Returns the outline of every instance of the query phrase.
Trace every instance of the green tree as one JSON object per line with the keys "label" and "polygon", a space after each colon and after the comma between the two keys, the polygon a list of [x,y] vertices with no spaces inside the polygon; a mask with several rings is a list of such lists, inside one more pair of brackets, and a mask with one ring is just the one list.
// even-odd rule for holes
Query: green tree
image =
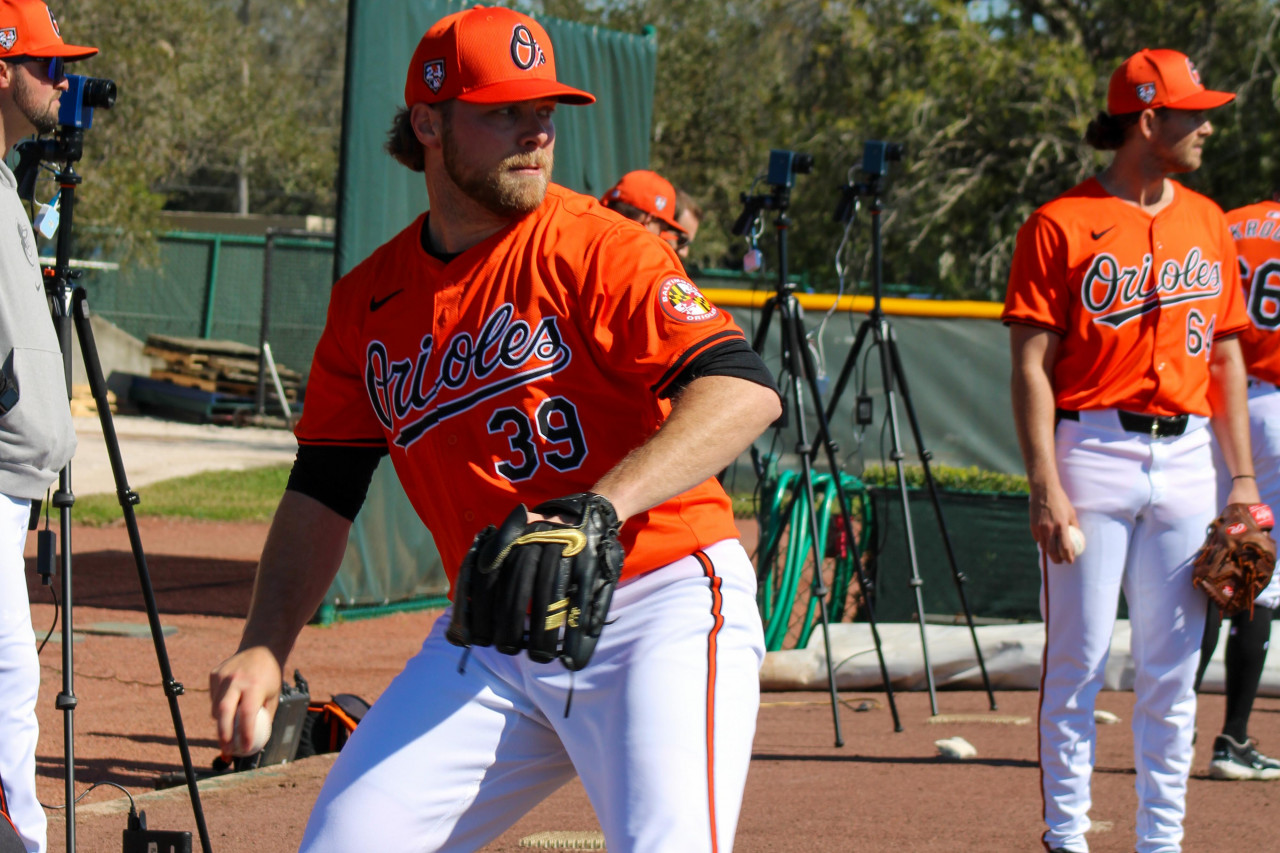
{"label": "green tree", "polygon": [[[128,257],[147,255],[164,208],[236,211],[238,178],[244,176],[250,211],[333,215],[340,126],[342,67],[346,12],[346,0],[254,0],[83,0],[73,4],[55,1],[50,4],[68,41],[100,47],[100,54],[72,67],[73,72],[116,80],[120,95],[111,110],[98,109],[84,138],[83,159],[75,166],[83,178],[76,207],[77,252],[102,249]],[[36,192],[42,201],[56,189],[48,179]]]}

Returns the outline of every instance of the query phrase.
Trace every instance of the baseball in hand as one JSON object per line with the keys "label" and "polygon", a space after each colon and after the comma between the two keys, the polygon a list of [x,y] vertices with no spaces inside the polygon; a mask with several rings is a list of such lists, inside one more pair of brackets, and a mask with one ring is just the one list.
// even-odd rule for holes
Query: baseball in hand
{"label": "baseball in hand", "polygon": [[1081,529],[1074,525],[1070,525],[1068,529],[1068,535],[1073,551],[1073,556],[1078,556],[1084,552],[1086,543],[1085,537]]}
{"label": "baseball in hand", "polygon": [[247,751],[236,751],[240,732],[238,718],[233,727],[232,740],[233,756],[242,757],[253,755],[261,751],[265,746],[270,737],[272,729],[271,716],[265,707],[260,707],[255,718],[252,741]]}

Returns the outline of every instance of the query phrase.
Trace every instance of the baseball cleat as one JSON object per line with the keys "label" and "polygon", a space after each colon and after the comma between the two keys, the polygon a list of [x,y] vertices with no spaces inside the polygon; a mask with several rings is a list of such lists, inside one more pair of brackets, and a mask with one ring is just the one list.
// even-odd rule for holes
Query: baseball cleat
{"label": "baseball cleat", "polygon": [[1210,765],[1210,777],[1219,780],[1242,781],[1250,780],[1263,781],[1280,779],[1280,762],[1259,753],[1252,738],[1246,739],[1245,744],[1240,744],[1227,734],[1216,736],[1214,743],[1213,756]]}

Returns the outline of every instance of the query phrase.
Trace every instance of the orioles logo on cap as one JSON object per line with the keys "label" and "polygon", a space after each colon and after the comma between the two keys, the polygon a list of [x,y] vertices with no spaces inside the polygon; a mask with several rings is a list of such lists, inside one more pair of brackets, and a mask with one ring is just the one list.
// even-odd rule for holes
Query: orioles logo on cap
{"label": "orioles logo on cap", "polygon": [[1144,103],[1151,103],[1156,94],[1156,87],[1154,83],[1141,83],[1136,88],[1136,93],[1139,99]]}
{"label": "orioles logo on cap", "polygon": [[10,50],[13,47],[17,40],[16,28],[9,27],[0,29],[0,47],[6,51]]}
{"label": "orioles logo on cap", "polygon": [[521,70],[529,70],[538,65],[546,64],[546,56],[529,29],[524,24],[518,24],[513,28],[510,50],[513,61]]}
{"label": "orioles logo on cap", "polygon": [[438,94],[444,83],[446,75],[444,59],[435,59],[424,63],[423,79],[430,90],[434,93]]}

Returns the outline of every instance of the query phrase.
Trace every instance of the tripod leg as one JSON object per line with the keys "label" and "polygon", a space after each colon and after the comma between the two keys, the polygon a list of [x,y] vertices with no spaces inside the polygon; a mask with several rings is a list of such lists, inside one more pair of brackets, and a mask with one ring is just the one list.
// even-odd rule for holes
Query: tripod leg
{"label": "tripod leg", "polygon": [[[856,334],[854,343],[841,372],[830,407],[825,415],[817,395],[816,374],[811,355],[807,349],[801,351],[805,362],[805,374],[809,379],[816,404],[815,408],[820,426],[820,435],[832,475],[840,506],[840,518],[843,532],[851,548],[855,571],[863,594],[863,608],[871,631],[886,694],[896,732],[903,731],[890,678],[884,656],[873,605],[873,585],[866,573],[862,561],[862,554],[852,527],[852,501],[839,476],[841,469],[837,456],[837,449],[830,437],[829,423],[835,400],[843,389],[861,350],[870,322],[865,320]],[[809,457],[816,457],[816,444]]]}
{"label": "tripod leg", "polygon": [[920,575],[904,467],[894,388],[894,371],[892,365],[892,352],[888,347],[888,325],[882,314],[871,318],[874,327],[873,346],[879,350],[883,386],[885,390],[892,445],[892,458],[895,465],[911,573],[911,584],[916,602],[922,648],[922,653],[933,716],[938,714],[936,687],[928,649],[925,614],[922,591],[923,581]]}
{"label": "tripod leg", "polygon": [[173,678],[151,581],[133,507],[139,500],[128,484],[107,397],[105,382],[90,322],[89,309],[83,288],[75,288],[72,298],[72,313],[89,382],[97,407],[118,497],[123,513],[145,603],[155,650],[180,752],[203,852],[210,853],[211,848],[186,735],[177,699],[184,691],[184,687]]}
{"label": "tripod leg", "polygon": [[891,332],[888,341],[892,363],[922,466],[925,482],[930,494],[950,568],[969,629],[992,712],[998,709],[977,635],[972,612],[968,602],[965,588],[966,576],[960,571],[951,539],[945,521],[935,481],[930,467],[931,453],[925,449],[921,431],[908,388],[896,343]]}
{"label": "tripod leg", "polygon": [[[803,336],[799,326],[798,304],[791,295],[781,304],[781,321],[783,328],[784,363],[790,375],[790,388],[798,434],[796,451],[802,465],[802,483],[808,502],[807,519],[814,560],[813,598],[817,599],[826,657],[836,746],[844,746],[839,718],[839,701],[830,644],[828,611],[826,599],[828,592],[823,575],[824,548],[820,536],[806,424],[803,414],[803,380],[812,377],[805,372],[805,362],[802,356]],[[814,408],[821,413],[821,397],[814,393]]]}

